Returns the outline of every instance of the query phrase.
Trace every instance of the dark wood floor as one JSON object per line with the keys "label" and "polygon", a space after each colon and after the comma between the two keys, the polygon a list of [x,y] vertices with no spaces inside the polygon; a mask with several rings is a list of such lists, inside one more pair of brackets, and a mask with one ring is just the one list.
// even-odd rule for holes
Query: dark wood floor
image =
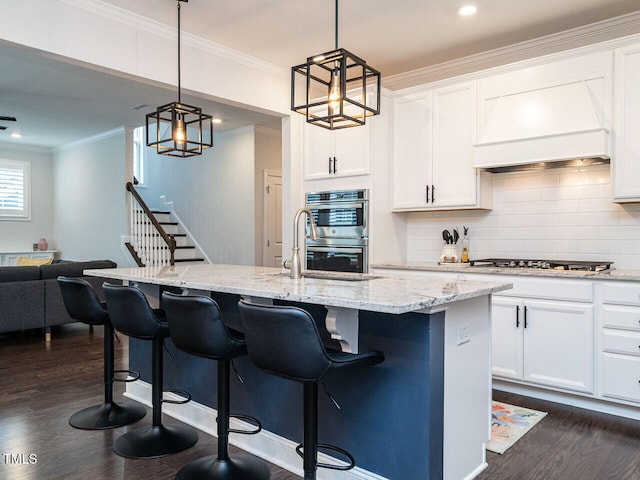
{"label": "dark wood floor", "polygon": [[[55,329],[50,345],[43,342],[41,332],[23,335],[0,335],[0,480],[55,480],[172,479],[181,466],[195,458],[215,453],[216,439],[200,431],[197,446],[182,453],[160,459],[148,460],[123,459],[112,452],[112,443],[126,428],[104,431],[79,431],[68,426],[68,417],[77,410],[102,401],[102,333],[99,327],[91,335],[85,325],[76,324]],[[548,416],[502,456],[488,452],[489,467],[478,480],[640,480],[640,423],[537,400],[496,392],[495,399],[549,412]],[[116,347],[117,367],[125,368],[127,361],[126,337]],[[272,465],[272,480],[296,480],[301,478]],[[124,384],[116,384],[116,398],[121,399]],[[164,417],[165,424],[176,423],[171,417]],[[25,464],[16,464],[16,459],[23,460]],[[149,415],[140,422],[149,422]],[[424,480],[420,479],[391,479],[396,480]]]}

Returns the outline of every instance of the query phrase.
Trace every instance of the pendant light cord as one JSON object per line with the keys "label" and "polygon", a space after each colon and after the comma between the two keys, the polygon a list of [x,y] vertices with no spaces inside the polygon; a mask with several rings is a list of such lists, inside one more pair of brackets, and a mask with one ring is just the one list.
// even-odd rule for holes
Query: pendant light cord
{"label": "pendant light cord", "polygon": [[335,0],[335,48],[337,51],[339,45],[338,38],[338,0]]}
{"label": "pendant light cord", "polygon": [[181,35],[181,31],[180,24],[181,26],[180,17],[180,13],[181,9],[180,0],[178,0],[177,4],[178,14],[178,103],[181,103],[181,52],[180,54],[181,48],[180,49],[181,44],[180,41]]}

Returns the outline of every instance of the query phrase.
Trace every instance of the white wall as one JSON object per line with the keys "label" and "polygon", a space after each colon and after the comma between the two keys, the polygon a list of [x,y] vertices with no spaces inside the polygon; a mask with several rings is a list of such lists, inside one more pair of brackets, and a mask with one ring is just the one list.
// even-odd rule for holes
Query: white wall
{"label": "white wall", "polygon": [[608,166],[593,166],[580,171],[574,168],[548,170],[536,173],[510,173],[494,174],[494,209],[486,212],[448,212],[407,214],[407,260],[411,262],[437,262],[442,243],[441,234],[443,229],[458,228],[461,235],[463,225],[470,226],[470,259],[493,257],[516,257],[564,260],[587,260],[614,261],[617,268],[640,268],[640,227],[640,204],[621,205],[610,202],[610,178]]}
{"label": "white wall", "polygon": [[[177,32],[174,26],[165,25],[128,11],[110,6],[99,0],[22,0],[18,2],[3,2],[0,38],[84,63],[105,68],[151,81],[171,85],[176,83],[175,68],[167,68],[166,52],[175,52],[177,47]],[[196,37],[183,30],[181,34],[181,64],[184,72],[197,72],[197,75],[183,75],[181,88],[211,96],[275,111],[288,112],[290,103],[289,88],[290,74],[289,70]]]}
{"label": "white wall", "polygon": [[53,204],[55,245],[61,252],[61,258],[70,260],[111,259],[123,267],[130,264],[122,248],[121,236],[127,233],[126,183],[132,154],[131,132],[119,129],[100,136],[65,147],[54,152],[53,173],[53,186],[55,194]]}
{"label": "white wall", "polygon": [[183,159],[157,155],[150,149],[146,149],[149,185],[147,189],[140,189],[141,194],[149,206],[160,207],[159,196],[166,195],[166,201],[173,202],[174,210],[213,263],[253,265],[255,260],[256,240],[255,213],[255,152],[254,129],[250,127],[215,135],[213,148],[206,149],[202,156]]}
{"label": "white wall", "polygon": [[56,244],[53,229],[54,218],[53,207],[52,168],[52,156],[47,150],[39,149],[18,148],[0,143],[0,159],[25,161],[31,164],[31,219],[27,221],[0,220],[0,251],[32,251],[32,244],[38,241],[42,237],[47,238],[50,249],[56,249]]}

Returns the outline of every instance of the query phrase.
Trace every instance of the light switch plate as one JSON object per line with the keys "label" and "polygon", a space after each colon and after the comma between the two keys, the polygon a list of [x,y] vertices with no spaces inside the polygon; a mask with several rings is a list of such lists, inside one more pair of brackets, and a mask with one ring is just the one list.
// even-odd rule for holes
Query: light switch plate
{"label": "light switch plate", "polygon": [[457,330],[456,345],[461,345],[470,341],[470,326],[469,324],[465,324],[457,327]]}

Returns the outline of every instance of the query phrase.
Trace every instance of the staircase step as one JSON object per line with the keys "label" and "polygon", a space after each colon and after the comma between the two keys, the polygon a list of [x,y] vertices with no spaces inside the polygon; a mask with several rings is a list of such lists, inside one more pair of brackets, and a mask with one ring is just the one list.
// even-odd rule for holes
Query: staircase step
{"label": "staircase step", "polygon": [[203,262],[206,260],[203,258],[193,258],[177,259],[176,257],[175,262],[175,263],[179,263],[194,262],[194,263],[199,262]]}

